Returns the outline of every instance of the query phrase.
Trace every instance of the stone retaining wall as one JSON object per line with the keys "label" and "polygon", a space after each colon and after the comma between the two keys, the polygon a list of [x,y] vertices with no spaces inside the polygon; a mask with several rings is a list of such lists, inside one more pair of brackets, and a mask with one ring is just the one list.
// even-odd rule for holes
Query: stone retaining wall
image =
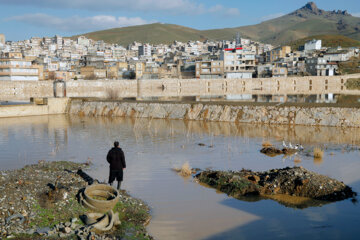
{"label": "stone retaining wall", "polygon": [[[360,90],[351,90],[346,88],[346,81],[351,78],[360,78],[360,74],[351,74],[353,75],[335,76],[311,76],[307,77],[267,78],[239,79],[165,79],[143,80],[84,80],[70,81],[66,82],[66,89],[67,97],[81,97],[110,98],[141,98],[162,97],[166,98],[171,97],[200,97],[229,96],[246,94],[257,95],[306,95],[329,94],[327,93],[337,94],[360,95]],[[53,97],[53,81],[0,81],[0,100],[27,100],[31,97]],[[59,94],[63,92],[62,84],[58,84],[57,89]]]}
{"label": "stone retaining wall", "polygon": [[68,98],[49,98],[48,100],[47,98],[47,103],[45,104],[38,105],[34,103],[33,104],[13,105],[8,105],[0,106],[0,118],[14,117],[35,116],[47,115],[60,114],[64,114],[68,112],[68,110],[70,99]]}
{"label": "stone retaining wall", "polygon": [[350,127],[360,127],[360,108],[320,107],[274,106],[265,106],[223,105],[200,103],[191,104],[189,103],[162,103],[140,102],[121,102],[117,101],[109,102],[93,101],[73,100],[70,107],[70,113],[82,116],[114,116],[136,118],[182,119],[189,120],[217,121],[247,123],[270,124],[300,125],[323,126]]}

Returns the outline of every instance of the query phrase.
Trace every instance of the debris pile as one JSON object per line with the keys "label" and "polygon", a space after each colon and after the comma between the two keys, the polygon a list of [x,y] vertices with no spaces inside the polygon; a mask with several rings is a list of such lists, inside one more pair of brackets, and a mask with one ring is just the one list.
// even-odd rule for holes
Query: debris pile
{"label": "debris pile", "polygon": [[323,175],[318,174],[301,167],[295,167],[291,168],[287,168],[279,169],[275,169],[263,172],[254,172],[250,170],[232,171],[215,171],[211,170],[198,173],[195,178],[202,182],[234,197],[239,198],[246,196],[261,196],[277,200],[273,195],[283,195],[301,197],[317,200],[326,201],[337,201],[355,197],[356,193],[342,182],[336,180]]}

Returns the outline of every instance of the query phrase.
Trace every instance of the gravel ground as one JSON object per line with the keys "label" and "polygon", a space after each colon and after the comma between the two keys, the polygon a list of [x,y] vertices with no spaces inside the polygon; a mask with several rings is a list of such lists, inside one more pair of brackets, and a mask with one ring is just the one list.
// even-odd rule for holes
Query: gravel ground
{"label": "gravel ground", "polygon": [[77,195],[80,190],[86,187],[88,183],[76,173],[78,169],[86,169],[89,165],[70,162],[50,162],[40,161],[38,164],[26,166],[22,169],[5,171],[0,171],[0,239],[6,238],[21,239],[132,239],[153,239],[147,234],[145,226],[150,220],[149,207],[140,200],[131,197],[125,191],[121,191],[119,201],[113,210],[119,213],[121,224],[110,232],[102,233],[96,233],[92,231],[91,227],[84,225],[79,217],[89,211],[77,201]]}

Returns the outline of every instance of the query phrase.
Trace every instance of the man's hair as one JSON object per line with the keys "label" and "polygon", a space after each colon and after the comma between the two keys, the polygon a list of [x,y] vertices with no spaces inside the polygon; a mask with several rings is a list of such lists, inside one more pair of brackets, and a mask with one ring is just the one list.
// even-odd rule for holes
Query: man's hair
{"label": "man's hair", "polygon": [[118,147],[119,146],[119,142],[117,141],[114,142],[114,147]]}

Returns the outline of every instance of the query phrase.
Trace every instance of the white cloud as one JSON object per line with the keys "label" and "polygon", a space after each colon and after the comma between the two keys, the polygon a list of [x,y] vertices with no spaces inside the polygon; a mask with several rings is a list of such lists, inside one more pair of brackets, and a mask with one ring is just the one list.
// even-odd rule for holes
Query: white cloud
{"label": "white cloud", "polygon": [[277,18],[286,15],[283,13],[277,13],[269,15],[268,15],[261,18],[261,21],[265,21]]}
{"label": "white cloud", "polygon": [[90,31],[121,27],[145,24],[155,22],[153,21],[147,21],[141,18],[137,17],[132,18],[122,17],[118,17],[106,15],[102,15],[87,17],[74,16],[66,18],[60,18],[58,17],[40,13],[35,14],[29,14],[18,16],[14,16],[5,20],[12,21],[17,21],[31,24],[37,26],[51,28],[61,31],[70,32],[75,32]]}
{"label": "white cloud", "polygon": [[356,17],[360,17],[360,12],[358,13],[352,13],[351,15]]}
{"label": "white cloud", "polygon": [[238,14],[238,10],[235,8],[227,8],[221,5],[217,5],[214,7],[207,8],[202,4],[198,3],[194,0],[0,0],[0,4],[17,5],[15,6],[24,5],[29,5],[33,7],[45,8],[68,9],[76,9],[96,11],[124,11],[147,12],[163,12],[167,14],[186,14],[193,15],[204,14],[213,12],[227,14]]}
{"label": "white cloud", "polygon": [[227,8],[223,6],[218,4],[208,9],[208,13],[213,14],[219,14],[223,16],[233,17],[235,16],[239,16],[240,14],[239,10],[236,8]]}

